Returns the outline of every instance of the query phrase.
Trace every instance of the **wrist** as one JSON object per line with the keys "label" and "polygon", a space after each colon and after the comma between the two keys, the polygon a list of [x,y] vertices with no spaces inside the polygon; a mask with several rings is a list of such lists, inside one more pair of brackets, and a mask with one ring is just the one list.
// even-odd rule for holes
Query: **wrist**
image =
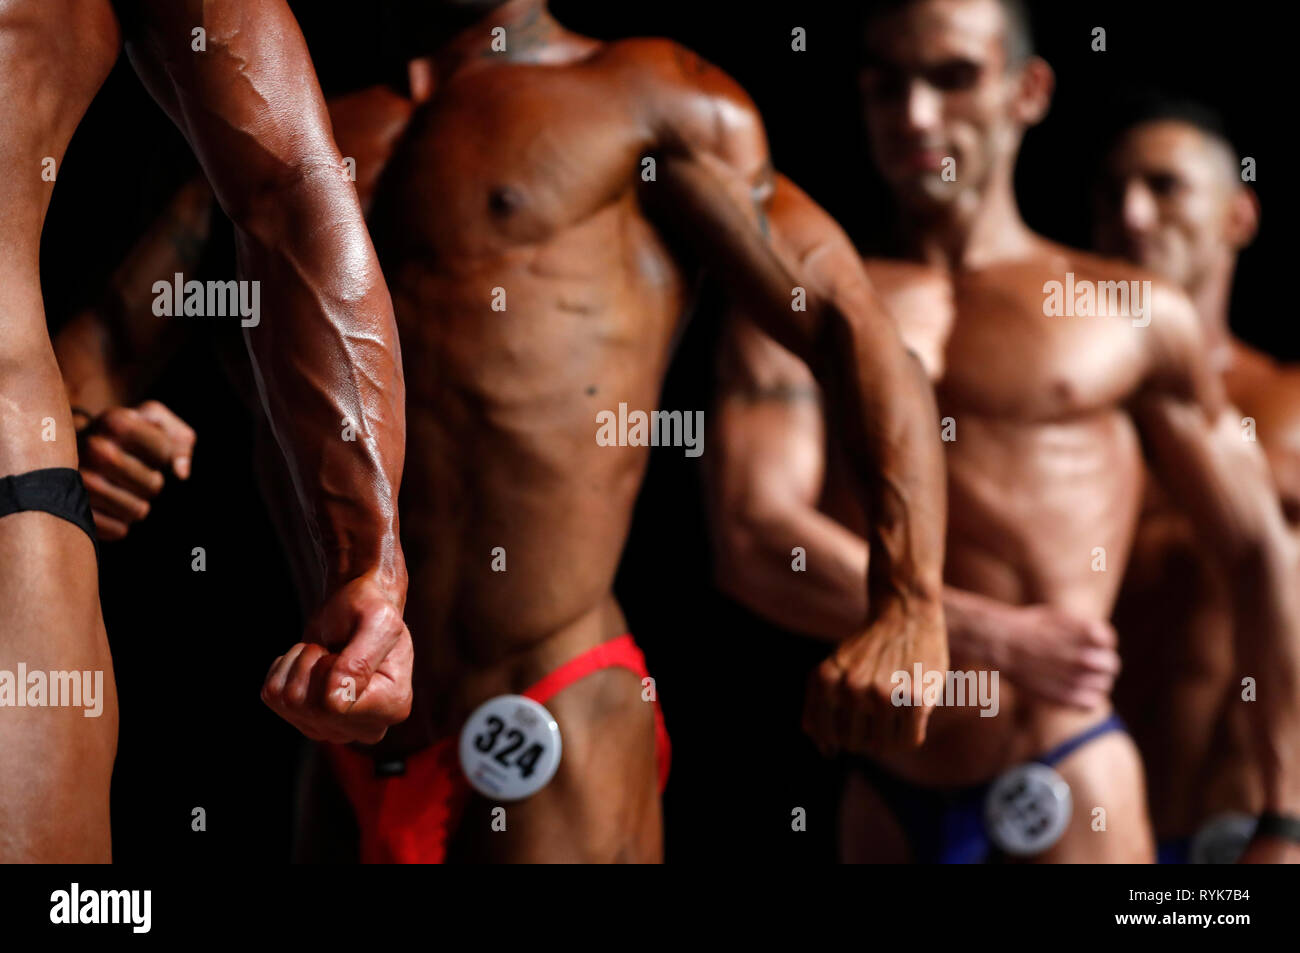
{"label": "wrist", "polygon": [[84,374],[74,380],[65,379],[65,386],[69,402],[75,416],[91,422],[113,407],[123,407],[131,405],[127,390],[114,375],[105,371],[92,374]]}
{"label": "wrist", "polygon": [[404,610],[407,596],[408,578],[404,560],[399,548],[394,555],[357,565],[352,560],[333,559],[326,587],[327,597],[348,585],[361,580],[378,589],[400,610]]}
{"label": "wrist", "polygon": [[944,603],[950,642],[954,656],[993,669],[1005,668],[1008,662],[1009,646],[1003,634],[1005,626],[998,624],[995,611],[984,604],[984,600],[951,589],[946,592]]}

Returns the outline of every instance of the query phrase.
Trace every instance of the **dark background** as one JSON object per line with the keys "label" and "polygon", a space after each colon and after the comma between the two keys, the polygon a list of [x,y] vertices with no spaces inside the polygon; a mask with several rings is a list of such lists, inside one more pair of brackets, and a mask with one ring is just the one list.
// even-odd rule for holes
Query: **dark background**
{"label": "dark background", "polygon": [[[123,543],[105,547],[100,582],[120,693],[121,739],[113,792],[115,856],[120,860],[282,860],[287,857],[298,737],[258,701],[258,687],[272,659],[298,638],[299,622],[290,582],[251,476],[249,418],[220,373],[209,333],[194,335],[150,392],[192,423],[200,434],[192,480],[166,490],[150,518]],[[825,651],[766,626],[714,593],[701,509],[699,462],[670,451],[654,453],[617,587],[632,628],[649,657],[674,741],[674,771],[665,804],[669,861],[746,857],[817,861],[833,859],[834,774],[796,730],[804,677]],[[1052,114],[1026,141],[1017,184],[1027,222],[1052,238],[1081,246],[1088,241],[1088,181],[1120,94],[1141,83],[1196,97],[1224,112],[1240,154],[1257,158],[1264,223],[1258,242],[1244,254],[1234,302],[1234,328],[1242,338],[1290,360],[1300,356],[1272,277],[1285,267],[1288,243],[1278,222],[1293,221],[1294,190],[1286,188],[1277,113],[1291,91],[1270,86],[1285,35],[1261,12],[1233,18],[1231,4],[1060,2],[1034,3],[1038,49],[1058,71],[1058,90]],[[867,160],[858,116],[853,61],[856,3],[660,0],[648,5],[572,0],[552,4],[565,25],[601,38],[662,34],[693,48],[732,74],[749,90],[766,118],[776,164],[836,216],[865,249],[880,245],[890,208]],[[175,188],[196,171],[185,144],[143,91],[123,59],[86,117],[64,162],[45,231],[42,280],[52,329],[98,296],[112,270]],[[399,70],[410,41],[389,4],[295,3],[327,95],[380,81]],[[665,385],[663,407],[708,408],[717,295],[707,292]],[[792,27],[808,29],[808,52],[790,51]],[[791,809],[808,809],[808,832],[791,832]],[[190,832],[191,810],[206,809],[207,834]],[[1094,26],[1107,28],[1107,52],[1089,49]],[[207,549],[207,572],[190,571],[194,546]]]}

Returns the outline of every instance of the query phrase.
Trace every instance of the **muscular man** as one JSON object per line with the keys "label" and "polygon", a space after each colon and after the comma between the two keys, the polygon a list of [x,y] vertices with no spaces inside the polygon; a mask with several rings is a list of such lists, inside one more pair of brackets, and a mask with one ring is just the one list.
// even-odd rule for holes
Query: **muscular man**
{"label": "muscular man", "polygon": [[[872,750],[914,745],[923,737],[926,710],[889,707],[888,672],[913,662],[947,664],[939,603],[943,473],[928,385],[876,303],[850,244],[823,212],[801,197],[772,217],[771,171],[761,122],[747,96],[724,74],[667,40],[632,40],[607,44],[562,29],[540,0],[432,4],[435,22],[411,33],[429,39],[428,88],[392,149],[372,200],[371,225],[394,299],[411,379],[409,464],[401,509],[413,586],[407,617],[417,643],[414,717],[370,752],[331,747],[308,779],[313,857],[330,837],[365,860],[657,860],[662,850],[659,794],[667,764],[666,740],[642,678],[647,675],[611,588],[647,460],[645,441],[609,447],[598,440],[602,412],[652,411],[681,326],[698,258],[714,265],[766,329],[818,368],[850,431],[863,506],[872,514],[873,576],[862,579],[863,607],[832,691],[844,721],[826,732],[825,742]],[[563,753],[556,776],[543,790],[509,807],[503,830],[493,823],[487,799],[473,799],[457,762],[458,733],[478,704],[508,692],[542,699],[560,727]],[[767,234],[780,234],[793,210],[837,263],[837,284],[808,289],[799,257],[779,254]],[[335,113],[342,148],[378,156],[374,135]],[[341,785],[355,823],[328,811],[331,792]]]}
{"label": "muscular man", "polygon": [[[922,749],[879,757],[845,786],[845,856],[854,859],[970,862],[1008,853],[1040,861],[1149,861],[1154,855],[1138,751],[1111,714],[1108,691],[1115,667],[1108,621],[1133,537],[1145,462],[1169,481],[1170,490],[1213,544],[1244,632],[1241,669],[1259,680],[1252,740],[1268,763],[1267,806],[1296,809],[1294,752],[1281,748],[1297,724],[1293,555],[1258,455],[1240,440],[1235,413],[1228,415],[1192,308],[1176,291],[1153,279],[1147,298],[1063,308],[1052,304],[1051,286],[1149,278],[1129,266],[1059,246],[1031,232],[1019,216],[1011,181],[1022,134],[1048,110],[1053,73],[1032,51],[1022,4],[1009,0],[897,0],[877,5],[868,23],[862,86],[875,161],[903,212],[903,260],[869,263],[873,280],[935,381],[945,433],[949,497],[945,603],[954,659],[973,668],[1001,670],[997,697],[979,705],[955,695],[936,711]],[[867,553],[837,430],[822,430],[808,372],[777,345],[743,322],[734,329],[723,370],[721,465],[714,480],[721,564],[742,567],[725,581],[734,594],[787,625],[834,640],[859,610]],[[808,573],[790,573],[790,547],[806,547]]]}
{"label": "muscular man", "polygon": [[[1265,802],[1263,781],[1250,744],[1248,703],[1243,701],[1242,670],[1234,652],[1230,590],[1191,524],[1154,485],[1148,489],[1128,571],[1115,613],[1126,666],[1117,686],[1116,703],[1130,725],[1149,770],[1149,798],[1162,861],[1233,861],[1242,853]],[[1151,98],[1130,115],[1108,154],[1097,193],[1096,239],[1100,251],[1129,259],[1183,289],[1196,307],[1212,370],[1220,375],[1231,403],[1239,410],[1238,438],[1260,441],[1292,528],[1300,524],[1300,375],[1235,338],[1229,328],[1229,304],[1238,253],[1255,238],[1260,208],[1254,191],[1242,182],[1240,164],[1215,115],[1195,104]]]}
{"label": "muscular man", "polygon": [[[0,199],[0,475],[0,671],[102,671],[107,688],[102,717],[93,720],[74,708],[0,706],[0,861],[106,861],[110,858],[109,785],[116,744],[117,713],[109,652],[99,608],[90,510],[77,468],[73,421],[44,323],[37,253],[54,176],[73,132],[124,45],[143,80],[192,144],[220,202],[235,224],[242,273],[260,283],[265,315],[247,337],[260,390],[314,544],[318,612],[306,636],[271,669],[265,690],[281,714],[312,737],[374,741],[410,710],[410,640],[401,619],[407,577],[397,536],[395,504],[403,461],[403,388],[391,305],[352,189],[345,180],[306,48],[283,0],[4,0],[0,5],[0,173],[7,185]],[[122,486],[148,478],[105,441],[86,450]],[[306,665],[318,675],[312,694],[284,694],[282,684]],[[353,443],[338,439],[344,419],[360,434]]]}

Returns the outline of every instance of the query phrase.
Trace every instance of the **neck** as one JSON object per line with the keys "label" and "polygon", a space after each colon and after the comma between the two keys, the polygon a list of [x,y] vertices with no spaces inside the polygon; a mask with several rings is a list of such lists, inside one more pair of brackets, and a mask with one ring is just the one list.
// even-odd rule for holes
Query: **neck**
{"label": "neck", "polygon": [[[469,25],[459,29],[437,47],[433,58],[439,82],[474,64],[495,59],[516,62],[545,62],[569,35],[550,13],[545,0],[508,0]],[[504,37],[492,33],[497,26],[505,29]]]}
{"label": "neck", "polygon": [[952,270],[976,268],[1026,255],[1039,240],[1021,218],[1014,194],[1011,173],[1007,172],[992,177],[990,186],[982,190],[970,189],[958,197],[956,201],[931,212],[908,215],[904,238],[910,252],[930,264]]}
{"label": "neck", "polygon": [[1195,305],[1208,346],[1213,353],[1232,347],[1233,339],[1229,326],[1229,314],[1230,298],[1236,263],[1230,257],[1224,262],[1207,270],[1199,281],[1185,289]]}

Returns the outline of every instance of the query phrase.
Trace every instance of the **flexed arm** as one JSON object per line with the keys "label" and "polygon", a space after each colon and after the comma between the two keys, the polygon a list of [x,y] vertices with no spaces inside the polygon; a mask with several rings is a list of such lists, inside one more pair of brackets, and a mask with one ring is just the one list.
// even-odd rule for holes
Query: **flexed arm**
{"label": "flexed arm", "polygon": [[1234,639],[1240,677],[1255,679],[1256,696],[1248,701],[1253,744],[1264,781],[1267,809],[1300,816],[1300,590],[1297,586],[1297,548],[1287,528],[1265,458],[1257,443],[1243,438],[1241,416],[1227,405],[1218,380],[1209,370],[1193,312],[1182,296],[1163,292],[1154,299],[1152,329],[1157,359],[1157,375],[1135,402],[1134,413],[1156,476],[1191,518],[1231,587]]}
{"label": "flexed arm", "polygon": [[[892,674],[920,662],[928,669],[946,670],[948,662],[942,607],[942,566],[946,510],[943,463],[934,398],[922,367],[908,352],[875,294],[853,246],[832,219],[796,187],[773,174],[761,122],[744,92],[720,72],[676,47],[667,48],[674,65],[660,64],[658,179],[642,191],[668,228],[678,232],[723,279],[730,295],[758,327],[809,365],[818,380],[857,472],[869,525],[866,609],[859,634],[842,641],[816,675],[809,692],[804,725],[824,749],[878,750],[922,743],[929,712],[916,697],[910,707],[892,705]],[[649,46],[644,55],[653,58],[662,50]]]}
{"label": "flexed arm", "polygon": [[[318,551],[321,610],[309,628],[308,643],[296,646],[274,666],[263,692],[269,704],[312,737],[374,741],[409,712],[409,635],[401,621],[407,577],[398,536],[397,498],[404,456],[404,386],[392,307],[353,187],[347,182],[306,46],[284,0],[120,0],[128,52],[143,80],[192,144],[219,203],[235,225],[239,267],[243,277],[260,282],[262,316],[245,332],[259,391]],[[346,642],[337,658],[326,649]]]}

